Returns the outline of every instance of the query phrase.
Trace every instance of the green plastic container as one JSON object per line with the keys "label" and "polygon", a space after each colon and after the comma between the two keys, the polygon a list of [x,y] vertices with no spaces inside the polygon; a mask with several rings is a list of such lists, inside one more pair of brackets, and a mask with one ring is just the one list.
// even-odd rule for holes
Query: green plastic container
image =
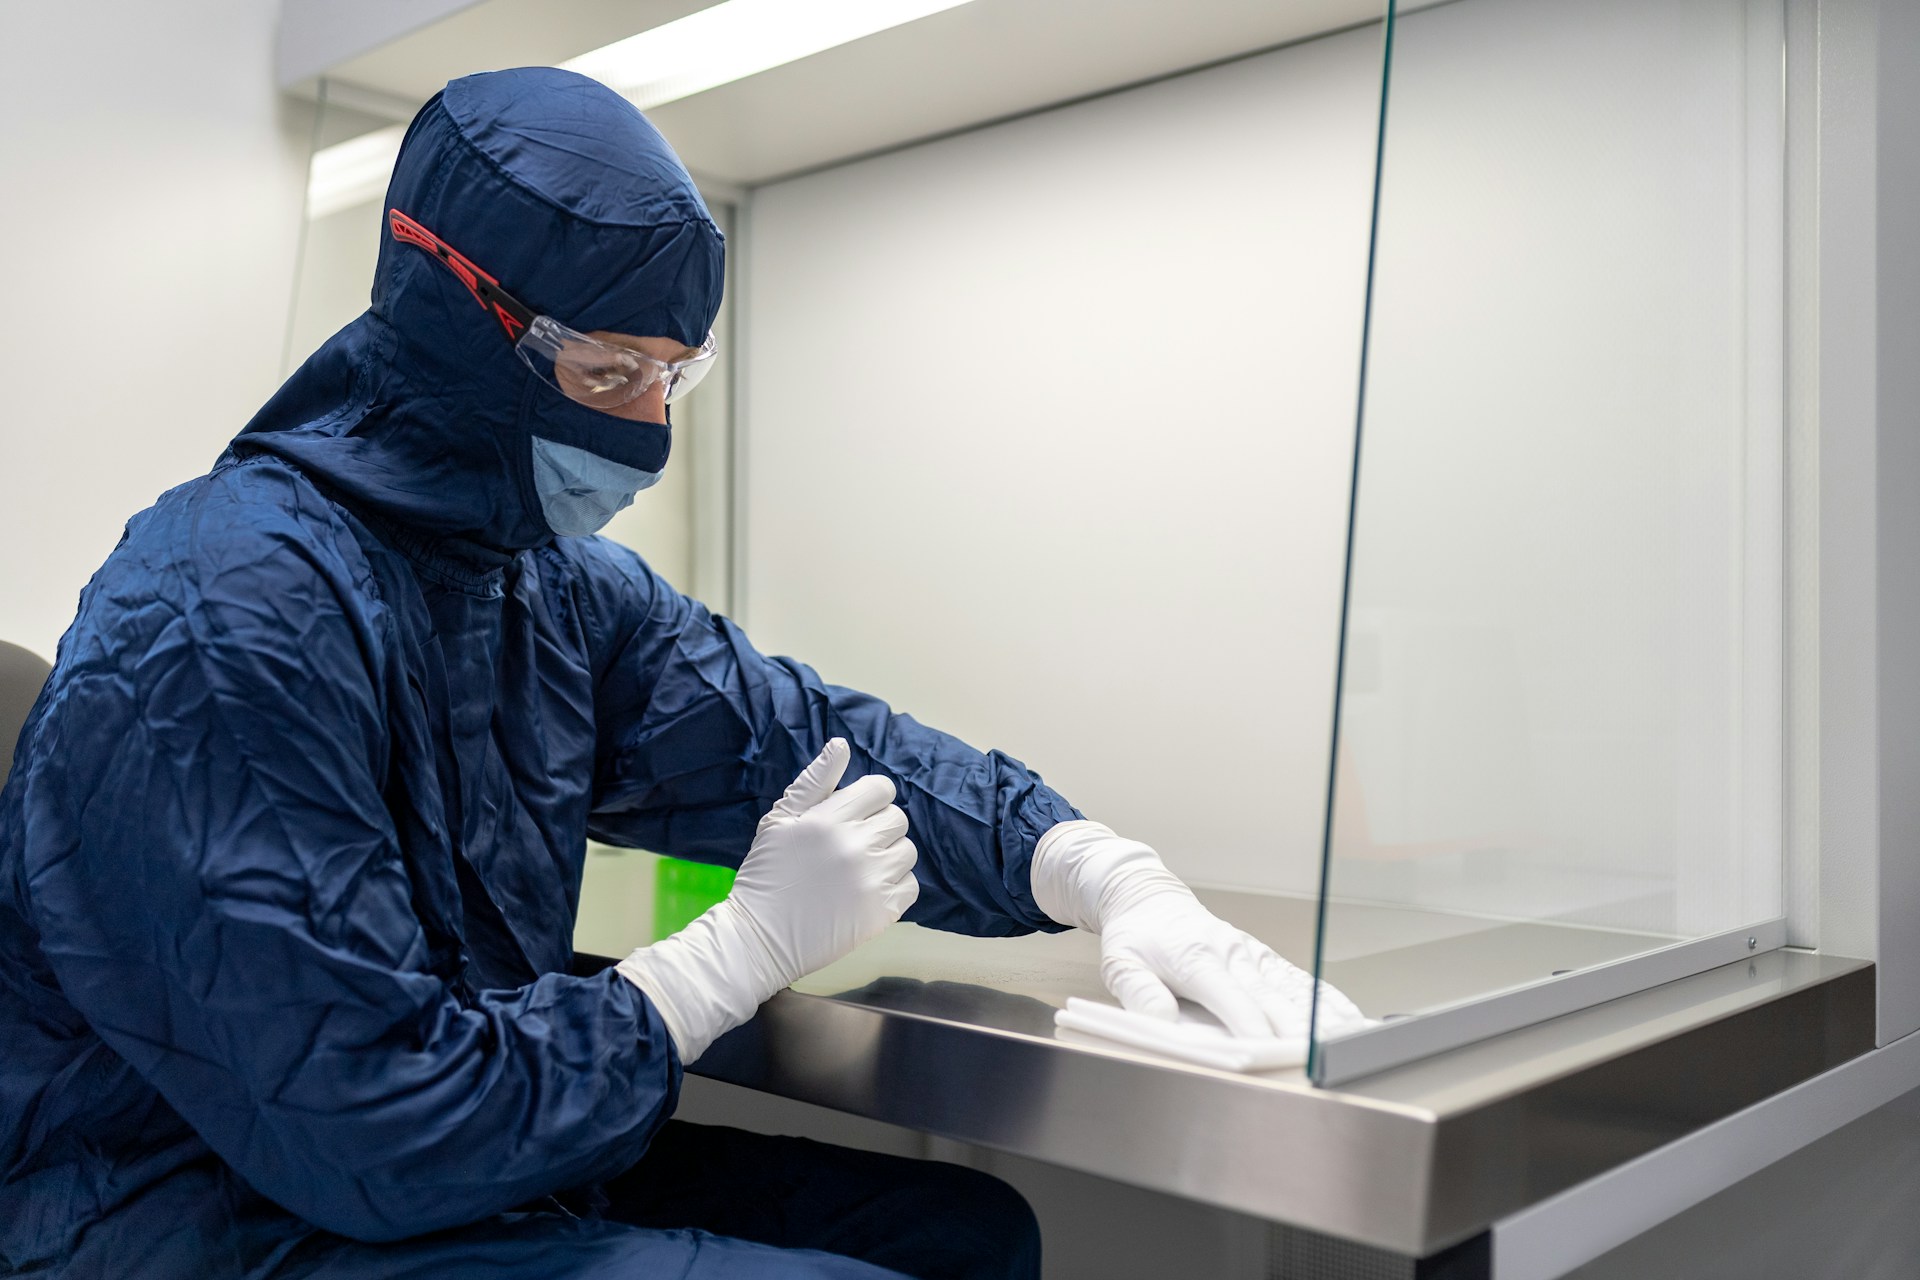
{"label": "green plastic container", "polygon": [[704,864],[663,856],[657,864],[653,916],[653,936],[657,940],[677,932],[726,896],[733,885],[735,873],[731,868]]}

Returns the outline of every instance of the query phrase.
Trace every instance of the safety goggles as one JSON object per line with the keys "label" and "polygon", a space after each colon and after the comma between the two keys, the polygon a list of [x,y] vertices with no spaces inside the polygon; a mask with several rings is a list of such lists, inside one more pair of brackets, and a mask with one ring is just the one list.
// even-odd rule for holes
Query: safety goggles
{"label": "safety goggles", "polygon": [[428,250],[456,276],[482,306],[499,323],[520,359],[541,379],[578,403],[600,410],[613,411],[647,393],[657,383],[665,385],[668,404],[690,392],[710,371],[717,348],[711,331],[694,354],[678,361],[661,361],[633,349],[593,337],[535,312],[506,292],[495,279],[408,215],[394,208],[389,211],[390,232],[396,241]]}

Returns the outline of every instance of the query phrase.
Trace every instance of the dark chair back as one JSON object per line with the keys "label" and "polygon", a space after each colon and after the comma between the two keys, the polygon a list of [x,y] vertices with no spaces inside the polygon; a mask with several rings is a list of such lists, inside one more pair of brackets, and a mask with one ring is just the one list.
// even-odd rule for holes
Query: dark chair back
{"label": "dark chair back", "polygon": [[0,783],[4,781],[11,767],[15,746],[24,723],[51,670],[50,666],[34,652],[0,640]]}

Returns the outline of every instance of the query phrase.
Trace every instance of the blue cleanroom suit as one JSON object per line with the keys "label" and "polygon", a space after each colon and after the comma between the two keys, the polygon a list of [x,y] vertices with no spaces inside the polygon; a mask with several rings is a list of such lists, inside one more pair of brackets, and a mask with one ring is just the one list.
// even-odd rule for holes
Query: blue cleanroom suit
{"label": "blue cleanroom suit", "polygon": [[[534,494],[528,440],[537,433],[649,471],[665,463],[669,428],[618,420],[570,402],[531,375],[456,276],[427,253],[386,241],[370,306],[299,369],[213,467],[141,513],[86,589],[0,801],[0,1272],[94,1277],[879,1275],[865,1263],[779,1248],[823,1248],[929,1276],[1032,1267],[1032,1222],[1012,1192],[975,1174],[670,1123],[683,1070],[657,1009],[619,975],[568,976],[586,839],[738,864],[761,813],[834,734],[853,744],[852,771],[890,774],[920,847],[918,923],[989,936],[1056,927],[1033,904],[1027,866],[1037,837],[1076,811],[1014,759],[976,751],[786,659],[762,657],[734,625],[674,591],[632,553],[602,538],[553,538]],[[590,80],[534,69],[457,80],[420,112],[407,137],[387,201],[430,227],[530,305],[575,327],[699,343],[721,300],[722,239],[676,158],[637,112]]]}

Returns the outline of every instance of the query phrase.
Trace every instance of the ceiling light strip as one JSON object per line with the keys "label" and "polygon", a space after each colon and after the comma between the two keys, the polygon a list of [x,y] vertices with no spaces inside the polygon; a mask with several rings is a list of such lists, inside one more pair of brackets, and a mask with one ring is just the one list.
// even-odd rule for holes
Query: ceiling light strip
{"label": "ceiling light strip", "polygon": [[561,64],[616,88],[642,109],[683,98],[969,2],[965,0],[729,0],[609,45]]}
{"label": "ceiling light strip", "polygon": [[[683,98],[966,3],[971,0],[728,0],[573,59],[561,65],[607,84],[644,109]],[[405,128],[396,124],[317,151],[310,169],[307,208],[309,218],[320,218],[379,198],[388,182]]]}

